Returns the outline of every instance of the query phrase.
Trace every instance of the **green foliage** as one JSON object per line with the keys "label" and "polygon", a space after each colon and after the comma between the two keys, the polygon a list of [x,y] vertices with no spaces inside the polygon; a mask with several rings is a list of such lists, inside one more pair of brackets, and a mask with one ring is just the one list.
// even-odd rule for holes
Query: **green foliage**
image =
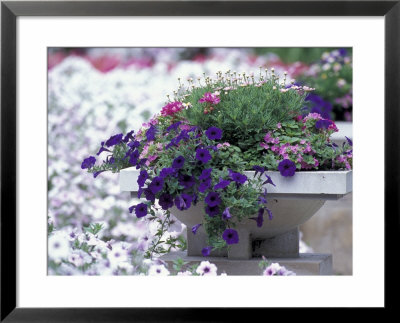
{"label": "green foliage", "polygon": [[103,224],[99,223],[93,223],[88,226],[83,228],[84,232],[88,232],[94,234],[92,235],[97,235],[103,228]]}
{"label": "green foliage", "polygon": [[164,217],[157,217],[153,209],[151,209],[150,212],[153,216],[148,219],[158,222],[158,229],[155,235],[155,239],[151,243],[149,247],[146,251],[144,257],[150,259],[155,255],[161,255],[169,253],[173,249],[182,250],[186,250],[187,246],[186,240],[181,236],[175,237],[168,235],[167,231],[170,226],[172,221],[170,211],[166,211]]}
{"label": "green foliage", "polygon": [[262,255],[262,260],[260,261],[258,265],[261,270],[265,270],[270,264],[268,260],[263,256]]}
{"label": "green foliage", "polygon": [[271,53],[275,54],[285,63],[291,63],[300,61],[308,64],[317,61],[323,53],[329,51],[333,50],[333,48],[323,47],[325,48],[317,47],[294,47],[290,48],[286,47],[279,47],[277,48],[267,47],[265,48],[255,48],[256,54],[261,55]]}
{"label": "green foliage", "polygon": [[[274,74],[270,74],[268,79],[260,73],[258,82],[254,77],[244,76],[241,83],[234,77],[219,78],[215,83],[208,81],[204,87],[196,87],[184,97],[183,101],[190,104],[190,108],[184,110],[181,115],[191,123],[205,129],[212,126],[222,129],[223,133],[222,141],[227,141],[245,151],[254,146],[263,136],[264,132],[274,128],[278,122],[283,122],[292,118],[300,113],[305,104],[305,92],[301,93],[294,91],[282,92],[284,79],[280,79]],[[212,111],[206,109],[211,107],[206,103],[197,102],[207,92],[219,91],[220,103],[212,106]],[[245,84],[243,79],[249,77]]]}

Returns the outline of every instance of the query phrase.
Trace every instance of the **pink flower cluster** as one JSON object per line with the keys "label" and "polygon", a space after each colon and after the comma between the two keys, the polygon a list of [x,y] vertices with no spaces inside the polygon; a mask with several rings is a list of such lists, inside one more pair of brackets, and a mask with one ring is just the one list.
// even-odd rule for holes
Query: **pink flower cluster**
{"label": "pink flower cluster", "polygon": [[264,140],[266,142],[261,142],[260,146],[267,150],[270,149],[274,154],[279,156],[279,159],[289,159],[301,164],[301,169],[310,169],[318,167],[319,163],[317,159],[313,156],[313,164],[309,164],[303,161],[303,154],[314,155],[315,153],[311,146],[310,142],[303,139],[300,142],[300,144],[292,145],[288,143],[280,144],[280,137],[274,137],[270,131],[265,135]]}
{"label": "pink flower cluster", "polygon": [[161,111],[161,115],[164,116],[171,116],[180,111],[184,108],[183,104],[179,101],[174,101],[176,102],[171,102],[164,106]]}
{"label": "pink flower cluster", "polygon": [[[334,132],[338,132],[338,129],[335,123],[331,120],[325,119],[318,113],[310,113],[303,119],[303,123],[305,123],[309,120],[317,120],[315,121],[323,120],[329,122],[329,127],[328,125],[327,130],[330,130]],[[307,129],[306,128],[304,125],[303,130]]]}
{"label": "pink flower cluster", "polygon": [[222,149],[226,147],[228,147],[231,145],[227,142],[225,142],[221,144],[217,144],[217,149]]}
{"label": "pink flower cluster", "polygon": [[214,105],[218,104],[220,101],[220,97],[219,99],[218,95],[208,92],[206,92],[203,96],[198,102],[201,103],[207,102]]}
{"label": "pink flower cluster", "polygon": [[336,161],[345,165],[346,169],[350,170],[352,169],[350,164],[349,161],[351,158],[352,160],[352,153],[348,153],[347,155],[341,155],[336,158]]}
{"label": "pink flower cluster", "polygon": [[154,144],[154,141],[149,141],[151,142],[146,143],[139,157],[140,158],[147,158],[146,165],[149,166],[151,162],[152,162],[158,158],[160,153],[162,152],[164,148],[162,144],[160,143]]}

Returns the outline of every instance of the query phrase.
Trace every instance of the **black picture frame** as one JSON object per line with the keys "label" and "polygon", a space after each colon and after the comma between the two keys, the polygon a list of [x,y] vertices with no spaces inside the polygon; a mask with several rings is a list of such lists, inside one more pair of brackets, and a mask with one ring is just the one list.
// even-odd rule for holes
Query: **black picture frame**
{"label": "black picture frame", "polygon": [[400,178],[399,165],[400,138],[399,134],[400,88],[400,1],[320,1],[272,1],[263,0],[259,1],[78,1],[65,2],[53,1],[2,1],[1,6],[1,289],[1,322],[144,322],[159,322],[220,321],[233,320],[240,308],[219,308],[209,309],[179,308],[179,304],[174,308],[95,308],[16,308],[17,286],[16,247],[17,243],[16,230],[17,191],[16,168],[17,163],[16,148],[17,131],[16,118],[17,113],[16,82],[16,19],[20,16],[384,16],[385,22],[385,144],[385,179],[385,199],[385,310],[395,306],[389,297],[388,289],[397,285],[398,275],[390,260],[396,258],[398,243],[389,243],[390,237],[398,236],[400,224],[399,217],[399,182]]}

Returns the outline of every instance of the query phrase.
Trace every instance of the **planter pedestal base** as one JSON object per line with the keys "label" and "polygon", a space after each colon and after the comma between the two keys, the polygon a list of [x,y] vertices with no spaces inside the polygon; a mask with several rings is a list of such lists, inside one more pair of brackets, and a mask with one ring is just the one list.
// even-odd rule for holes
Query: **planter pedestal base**
{"label": "planter pedestal base", "polygon": [[[218,275],[224,272],[228,275],[248,275],[255,276],[262,275],[262,271],[259,266],[260,258],[254,258],[246,260],[232,260],[225,257],[213,257],[191,256],[187,256],[185,252],[172,252],[159,258],[164,261],[165,261],[169,269],[172,270],[173,261],[179,257],[190,264],[200,263],[202,261],[206,260],[216,265],[218,269]],[[276,262],[300,276],[307,275],[332,275],[332,256],[329,254],[324,254],[304,253],[295,258],[266,258],[271,263]]]}

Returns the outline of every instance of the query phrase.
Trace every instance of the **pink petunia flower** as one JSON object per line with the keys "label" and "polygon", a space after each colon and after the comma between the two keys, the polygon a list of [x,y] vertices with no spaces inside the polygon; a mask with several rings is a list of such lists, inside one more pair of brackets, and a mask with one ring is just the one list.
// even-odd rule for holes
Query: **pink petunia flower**
{"label": "pink petunia flower", "polygon": [[176,102],[171,102],[164,106],[161,111],[161,115],[164,116],[171,116],[180,111],[184,108],[183,104],[179,101],[174,101]]}
{"label": "pink petunia flower", "polygon": [[274,138],[271,136],[271,132],[269,132],[265,135],[264,140],[266,143],[270,143],[272,142]]}
{"label": "pink petunia flower", "polygon": [[274,146],[271,147],[271,151],[276,152],[279,150],[279,146],[274,145]]}
{"label": "pink petunia flower", "polygon": [[215,105],[219,103],[220,102],[220,98],[215,94],[209,93],[211,92],[206,92],[203,96],[198,102],[201,103],[207,102],[212,104]]}

